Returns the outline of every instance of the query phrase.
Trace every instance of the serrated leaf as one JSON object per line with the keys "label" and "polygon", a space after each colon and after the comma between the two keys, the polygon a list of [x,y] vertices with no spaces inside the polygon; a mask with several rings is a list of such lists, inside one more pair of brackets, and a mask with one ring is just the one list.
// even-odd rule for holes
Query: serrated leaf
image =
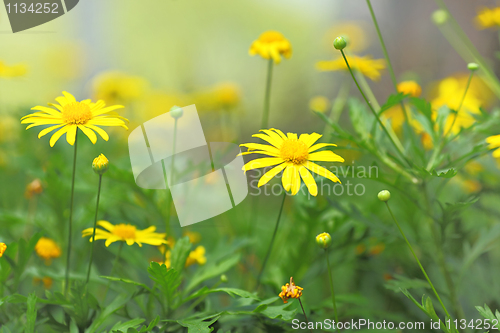
{"label": "serrated leaf", "polygon": [[160,319],[160,318],[158,315],[154,320],[150,322],[151,323],[147,326],[148,327],[144,326],[140,329],[139,333],[145,333],[149,332],[156,326]]}
{"label": "serrated leaf", "polygon": [[168,269],[164,264],[161,265],[156,262],[151,262],[148,271],[150,278],[160,286],[160,289],[169,302],[173,301],[174,296],[181,281],[179,277],[179,273],[173,268]]}
{"label": "serrated leaf", "polygon": [[146,285],[142,283],[138,282],[128,279],[120,278],[109,276],[99,276],[102,278],[109,279],[107,280],[113,281],[117,281],[122,282],[128,284],[130,284],[141,287],[151,292],[151,289]]}
{"label": "serrated leaf", "polygon": [[136,328],[146,320],[141,318],[137,318],[123,323],[116,323],[110,330],[110,332],[119,332],[126,333],[129,328]]}
{"label": "serrated leaf", "polygon": [[220,317],[221,316],[217,316],[208,321],[204,321],[200,319],[186,320],[178,320],[177,323],[182,326],[188,328],[188,333],[208,333],[212,332],[214,328],[210,328],[209,326],[216,322]]}
{"label": "serrated leaf", "polygon": [[174,248],[172,249],[171,260],[171,267],[175,270],[180,273],[183,271],[187,259],[191,250],[191,244],[188,236],[182,238],[176,242]]}
{"label": "serrated leaf", "polygon": [[408,95],[402,94],[404,93],[399,93],[397,94],[391,94],[388,98],[386,102],[382,105],[379,111],[379,115],[380,115],[387,110],[397,105],[401,105],[400,104]]}

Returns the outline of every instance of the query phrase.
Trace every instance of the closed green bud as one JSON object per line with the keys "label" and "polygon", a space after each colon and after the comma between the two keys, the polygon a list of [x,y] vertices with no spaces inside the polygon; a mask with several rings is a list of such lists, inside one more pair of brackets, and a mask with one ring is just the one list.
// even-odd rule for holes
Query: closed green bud
{"label": "closed green bud", "polygon": [[448,19],[448,14],[445,10],[439,9],[440,10],[436,10],[432,15],[432,19],[436,25],[441,25],[445,23]]}
{"label": "closed green bud", "polygon": [[321,248],[325,249],[329,247],[331,243],[332,239],[329,233],[324,232],[316,236],[316,242]]}
{"label": "closed green bud", "polygon": [[101,154],[93,160],[92,167],[94,172],[100,175],[104,174],[108,169],[109,167],[109,160],[102,154]]}
{"label": "closed green bud", "polygon": [[228,282],[228,279],[226,275],[224,274],[223,273],[220,277],[220,281],[224,283]]}
{"label": "closed green bud", "polygon": [[334,48],[338,50],[343,50],[347,45],[347,43],[344,37],[340,36],[336,38],[335,39],[333,43]]}
{"label": "closed green bud", "polygon": [[389,191],[387,190],[383,190],[378,193],[378,199],[381,201],[386,202],[390,199],[391,195]]}
{"label": "closed green bud", "polygon": [[177,106],[173,106],[170,110],[170,114],[173,118],[177,119],[181,117],[182,117],[183,113],[183,109],[181,107]]}
{"label": "closed green bud", "polygon": [[469,63],[467,66],[470,71],[475,71],[479,69],[479,65],[476,63]]}

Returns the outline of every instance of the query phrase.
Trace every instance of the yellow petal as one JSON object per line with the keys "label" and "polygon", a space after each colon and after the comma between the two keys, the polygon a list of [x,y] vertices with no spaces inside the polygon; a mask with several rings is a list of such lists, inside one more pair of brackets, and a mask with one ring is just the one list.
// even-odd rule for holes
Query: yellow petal
{"label": "yellow petal", "polygon": [[261,150],[269,152],[274,154],[279,155],[279,150],[275,147],[268,145],[253,143],[248,143],[246,144],[240,144],[240,146],[248,148],[250,150]]}
{"label": "yellow petal", "polygon": [[341,183],[337,176],[330,171],[310,161],[306,161],[303,165],[311,171],[321,176],[331,180],[334,182],[337,182]]}
{"label": "yellow petal", "polygon": [[282,182],[283,188],[287,191],[291,190],[292,184],[293,164],[289,163],[283,173],[282,178]]}
{"label": "yellow petal", "polygon": [[260,179],[258,183],[258,187],[262,187],[261,186],[266,184],[275,176],[285,168],[290,163],[283,163],[273,168],[269,171],[264,174]]}
{"label": "yellow petal", "polygon": [[337,162],[344,162],[344,159],[340,156],[336,154],[331,151],[319,151],[321,152],[317,152],[309,154],[308,159],[308,160],[313,161],[318,161]]}
{"label": "yellow petal", "polygon": [[268,142],[269,143],[275,147],[278,148],[280,148],[281,144],[282,144],[283,140],[279,140],[279,141],[267,135],[259,133],[260,134],[256,134],[252,135],[252,137],[256,137]]}
{"label": "yellow petal", "polygon": [[300,141],[302,141],[309,147],[311,147],[316,141],[322,137],[323,136],[317,133],[311,133],[311,134],[304,138],[305,139]]}
{"label": "yellow petal", "polygon": [[252,151],[243,152],[237,155],[238,156],[240,156],[252,154],[261,154],[276,157],[278,157],[278,155],[274,153],[266,152],[268,151],[251,150]]}
{"label": "yellow petal", "polygon": [[274,131],[285,140],[289,138],[281,131],[281,130],[273,128],[269,129],[273,131]]}
{"label": "yellow petal", "polygon": [[98,225],[106,229],[111,232],[114,230],[115,226],[109,222],[104,220],[101,220],[97,222]]}
{"label": "yellow petal", "polygon": [[73,103],[77,101],[76,100],[75,97],[71,94],[65,91],[62,92],[63,94],[66,98],[66,99],[69,103]]}
{"label": "yellow petal", "polygon": [[92,116],[98,116],[113,111],[117,109],[124,108],[124,106],[120,105],[113,105],[115,106],[110,106],[102,109],[94,107],[94,108],[92,111]]}
{"label": "yellow petal", "polygon": [[314,196],[317,196],[318,192],[318,188],[313,176],[311,174],[304,166],[300,166],[299,171],[302,178],[308,189],[310,194]]}
{"label": "yellow petal", "polygon": [[283,159],[279,158],[271,157],[267,157],[265,158],[261,158],[253,160],[249,162],[243,166],[242,170],[246,171],[258,168],[261,168],[275,165],[283,162]]}
{"label": "yellow petal", "polygon": [[85,126],[93,130],[99,134],[105,141],[107,141],[109,140],[109,136],[108,136],[107,132],[106,132],[102,129],[96,126],[92,125],[89,125],[88,122]]}
{"label": "yellow petal", "polygon": [[74,145],[76,139],[77,131],[78,128],[77,125],[67,125],[68,129],[66,134],[66,138],[67,142],[71,145]]}
{"label": "yellow petal", "polygon": [[97,140],[97,137],[95,133],[89,128],[88,128],[84,125],[78,125],[78,127],[90,140],[93,144],[95,144]]}
{"label": "yellow petal", "polygon": [[53,147],[57,140],[64,134],[68,131],[69,127],[70,126],[64,126],[53,134],[49,142],[50,146]]}
{"label": "yellow petal", "polygon": [[336,144],[326,143],[321,143],[311,146],[308,150],[309,154],[310,153],[317,150],[327,146],[337,146]]}
{"label": "yellow petal", "polygon": [[38,138],[40,138],[45,135],[54,130],[61,127],[61,126],[65,126],[62,124],[58,125],[57,125],[49,127],[43,130],[38,134]]}
{"label": "yellow petal", "polygon": [[296,195],[300,189],[301,182],[299,172],[299,166],[295,165],[293,165],[292,168],[292,176],[291,181],[292,185],[291,190],[292,195]]}
{"label": "yellow petal", "polygon": [[50,115],[56,117],[61,118],[62,116],[61,112],[58,111],[48,107],[40,106],[36,106],[30,109],[32,110],[36,110],[45,112]]}

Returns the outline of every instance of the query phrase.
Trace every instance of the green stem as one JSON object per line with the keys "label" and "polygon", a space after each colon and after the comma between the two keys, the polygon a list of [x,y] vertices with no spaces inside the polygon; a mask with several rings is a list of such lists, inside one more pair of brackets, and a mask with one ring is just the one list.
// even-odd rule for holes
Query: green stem
{"label": "green stem", "polygon": [[261,278],[263,273],[269,257],[274,243],[281,217],[284,205],[285,200],[288,193],[284,190],[283,189],[284,193],[283,198],[279,212],[276,223],[274,231],[272,236],[271,241],[264,260],[260,271],[257,278],[257,285],[256,290],[260,287],[261,282]]}
{"label": "green stem", "polygon": [[[342,111],[347,101],[349,95],[350,89],[350,82],[344,80],[341,86],[337,95],[332,104],[332,107],[329,118],[332,123],[337,123],[340,117]],[[326,137],[330,132],[331,128],[327,122],[323,133]]]}
{"label": "green stem", "polygon": [[[471,41],[450,12],[443,0],[435,0],[437,5],[444,11],[446,12],[451,26],[461,42],[465,46],[472,57],[480,66],[482,71],[487,79],[486,82],[497,96],[500,97],[500,81],[484,58],[482,56]],[[469,61],[467,58],[463,60]],[[454,44],[450,42],[452,45]]]}
{"label": "green stem", "polygon": [[92,239],[91,247],[89,264],[88,269],[86,280],[86,284],[88,284],[93,260],[94,248],[96,229],[97,222],[98,216],[98,211],[100,198],[102,179],[102,174],[99,174],[99,178],[97,196],[95,214]]}
{"label": "green stem", "polygon": [[440,297],[431,281],[421,263],[414,251],[411,245],[400,226],[390,208],[388,202],[385,202],[388,210],[396,225],[405,241],[411,252],[418,264],[421,270],[430,286],[439,302],[445,313],[448,318],[452,318],[451,317]]}
{"label": "green stem", "polygon": [[73,211],[74,195],[74,191],[76,168],[77,153],[78,133],[78,129],[75,136],[74,151],[73,161],[72,178],[70,200],[70,209],[69,218],[68,233],[67,252],[66,263],[65,276],[64,295],[67,295],[69,288],[69,278],[71,250],[72,244],[72,231]]}
{"label": "green stem", "polygon": [[407,159],[400,148],[399,147],[394,140],[381,120],[378,114],[374,109],[372,105],[361,88],[356,79],[352,70],[344,53],[343,50],[340,50],[341,53],[347,66],[350,73],[357,87],[368,106],[372,113],[373,113],[379,124],[394,146],[398,152],[409,165],[411,165],[411,164]]}
{"label": "green stem", "polygon": [[307,324],[308,327],[310,332],[312,333],[311,327],[310,329],[309,326],[309,322],[307,317],[302,303],[300,297],[298,298],[299,302],[299,303],[302,309],[304,316],[306,320]]}
{"label": "green stem", "polygon": [[[125,242],[121,241],[119,247],[117,254],[113,263],[111,273],[110,271],[110,276],[114,276],[113,275],[116,269],[116,267],[120,259],[124,243]],[[107,285],[105,292],[104,291],[103,301],[105,301],[107,295],[111,282],[111,280],[110,280]]]}
{"label": "green stem", "polygon": [[[332,275],[332,272],[327,248],[325,248],[325,253],[327,264],[329,276],[329,280],[330,284],[332,301],[334,311],[334,315],[336,323],[338,323],[338,315],[335,297],[334,287]],[[337,326],[337,332],[340,332],[338,328]]]}
{"label": "green stem", "polygon": [[261,126],[262,129],[267,129],[269,120],[270,102],[271,85],[272,81],[273,64],[273,60],[272,58],[268,60],[267,76],[265,92],[264,105],[262,121]]}
{"label": "green stem", "polygon": [[446,137],[452,129],[455,123],[464,101],[467,93],[470,86],[471,81],[475,71],[471,71],[463,94],[450,127],[444,133],[439,145],[434,151],[429,161],[426,169],[430,172],[433,167],[438,156],[440,156],[442,150],[447,143],[452,141],[456,137],[452,137],[450,140],[446,140]]}

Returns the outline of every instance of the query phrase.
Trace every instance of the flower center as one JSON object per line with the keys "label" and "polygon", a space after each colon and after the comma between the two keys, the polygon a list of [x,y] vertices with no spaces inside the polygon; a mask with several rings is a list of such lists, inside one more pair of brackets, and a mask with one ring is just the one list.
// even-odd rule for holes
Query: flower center
{"label": "flower center", "polygon": [[112,232],[113,234],[118,236],[122,238],[123,239],[135,239],[136,233],[136,227],[132,225],[128,224],[120,224],[116,225]]}
{"label": "flower center", "polygon": [[92,113],[89,105],[85,103],[79,102],[75,102],[67,104],[63,107],[62,116],[63,120],[68,124],[82,125],[88,122],[92,117]]}
{"label": "flower center", "polygon": [[308,146],[303,142],[296,139],[286,139],[283,143],[280,149],[280,157],[286,161],[295,164],[301,164],[307,160],[308,156]]}

